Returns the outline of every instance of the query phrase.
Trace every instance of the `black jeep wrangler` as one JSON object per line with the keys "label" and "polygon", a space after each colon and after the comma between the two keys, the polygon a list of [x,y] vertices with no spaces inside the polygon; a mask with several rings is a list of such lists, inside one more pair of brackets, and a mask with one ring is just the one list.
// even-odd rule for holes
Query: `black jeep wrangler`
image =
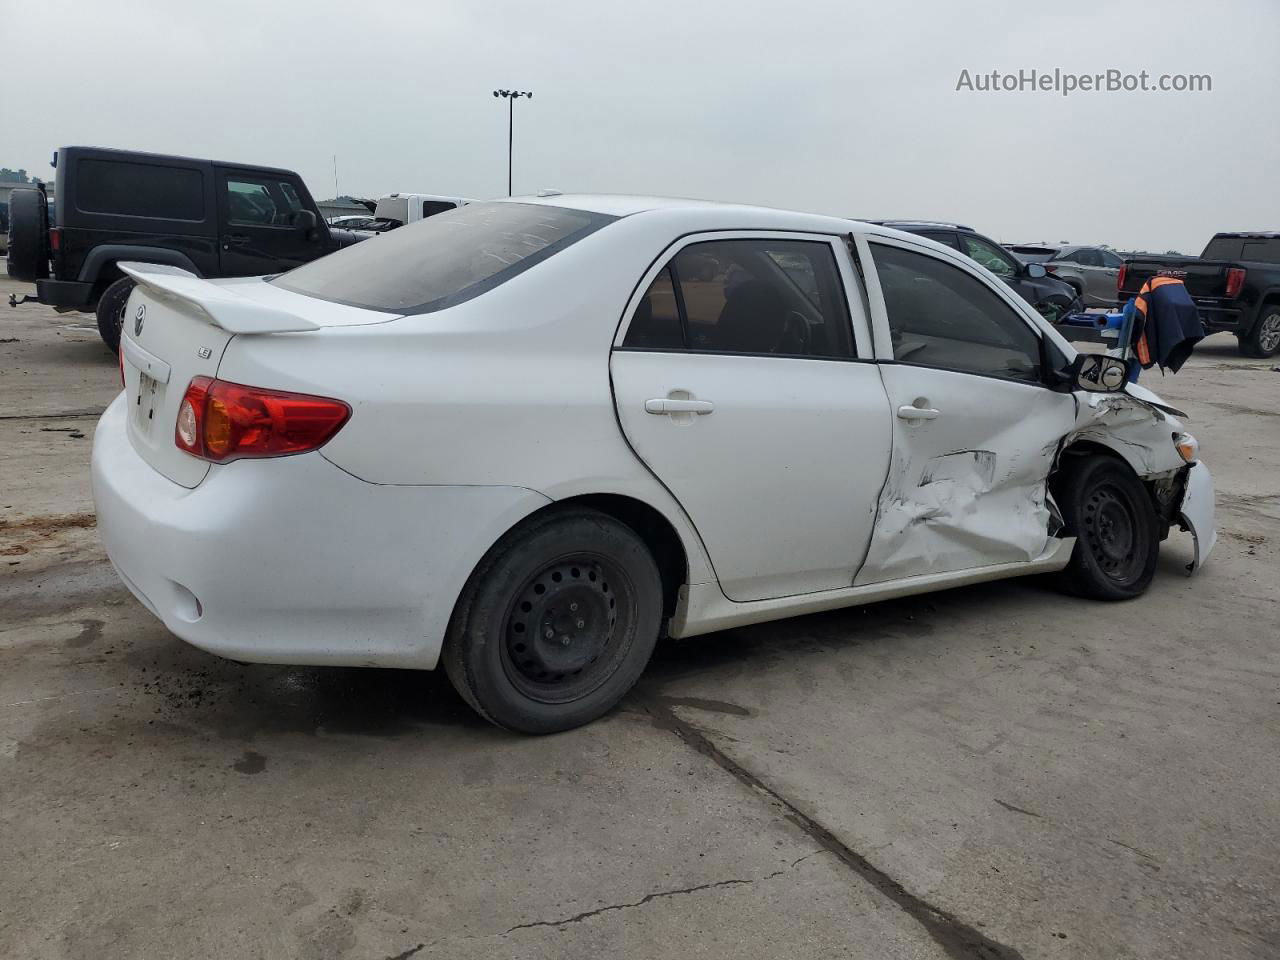
{"label": "black jeep wrangler", "polygon": [[52,224],[44,186],[12,190],[9,202],[8,276],[36,284],[36,297],[10,298],[11,306],[31,299],[65,310],[96,311],[100,334],[112,351],[118,351],[120,324],[133,282],[117,266],[123,260],[175,265],[204,278],[263,275],[281,272],[363,239],[360,235],[326,225],[300,176],[288,170],[73,145],[54,153],[56,209]]}

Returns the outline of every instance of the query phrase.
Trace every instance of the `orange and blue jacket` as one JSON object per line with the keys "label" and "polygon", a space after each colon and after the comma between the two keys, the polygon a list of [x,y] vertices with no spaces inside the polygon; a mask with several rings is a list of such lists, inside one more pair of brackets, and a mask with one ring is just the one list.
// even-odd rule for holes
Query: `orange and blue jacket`
{"label": "orange and blue jacket", "polygon": [[1205,334],[1196,305],[1181,279],[1167,276],[1154,276],[1145,283],[1135,299],[1135,321],[1131,340],[1137,359],[1145,370],[1157,364],[1175,374],[1191,354],[1195,345]]}

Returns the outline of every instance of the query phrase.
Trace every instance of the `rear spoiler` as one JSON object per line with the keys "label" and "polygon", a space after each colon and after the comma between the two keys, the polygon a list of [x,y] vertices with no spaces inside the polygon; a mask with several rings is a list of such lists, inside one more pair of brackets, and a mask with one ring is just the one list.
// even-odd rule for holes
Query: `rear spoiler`
{"label": "rear spoiler", "polygon": [[182,268],[170,265],[134,262],[120,262],[119,267],[158,300],[169,302],[189,311],[193,308],[208,322],[232,334],[258,334],[311,331],[319,329],[319,325],[297,315],[240,295],[228,288],[211,283]]}

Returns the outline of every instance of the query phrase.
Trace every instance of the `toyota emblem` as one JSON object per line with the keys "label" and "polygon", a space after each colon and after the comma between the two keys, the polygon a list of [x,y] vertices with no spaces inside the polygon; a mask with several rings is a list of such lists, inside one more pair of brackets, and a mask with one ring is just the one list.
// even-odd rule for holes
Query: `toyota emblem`
{"label": "toyota emblem", "polygon": [[135,337],[140,336],[144,326],[146,310],[145,305],[139,305],[135,313],[134,331]]}

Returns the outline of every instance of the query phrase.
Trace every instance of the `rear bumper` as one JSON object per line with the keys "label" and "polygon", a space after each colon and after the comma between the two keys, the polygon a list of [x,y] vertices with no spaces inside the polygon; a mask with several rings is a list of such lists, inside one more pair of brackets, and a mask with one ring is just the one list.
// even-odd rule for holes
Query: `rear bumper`
{"label": "rear bumper", "polygon": [[37,298],[47,305],[79,310],[89,310],[93,284],[79,281],[62,281],[50,279],[36,280]]}
{"label": "rear bumper", "polygon": [[485,551],[515,522],[549,501],[537,493],[517,487],[372,485],[348,475],[317,453],[215,466],[200,485],[191,490],[166,479],[138,455],[126,434],[126,405],[122,394],[105,411],[94,439],[91,473],[100,536],[123,583],[179,638],[212,653],[239,661],[297,664],[434,668],[456,597]]}
{"label": "rear bumper", "polygon": [[1200,320],[1209,331],[1231,331],[1243,333],[1247,332],[1241,325],[1246,320],[1240,308],[1219,306],[1220,301],[1209,303],[1197,300],[1197,307]]}

